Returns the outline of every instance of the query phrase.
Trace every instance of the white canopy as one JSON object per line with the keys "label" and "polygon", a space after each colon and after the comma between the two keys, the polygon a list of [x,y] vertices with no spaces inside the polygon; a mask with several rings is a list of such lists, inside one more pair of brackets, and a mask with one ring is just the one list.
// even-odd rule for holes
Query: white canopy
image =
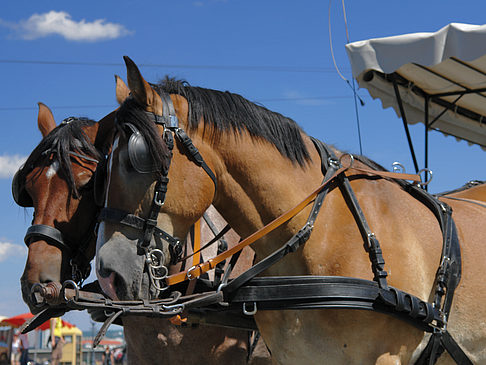
{"label": "white canopy", "polygon": [[394,85],[398,88],[403,103],[404,113],[408,123],[413,124],[419,122],[426,123],[425,103],[428,99],[428,121],[429,127],[486,148],[486,26],[452,23],[434,33],[418,33],[354,42],[345,46],[351,63],[353,75],[358,81],[360,87],[367,89],[372,97],[381,99],[384,108],[393,107],[399,117],[401,116]]}

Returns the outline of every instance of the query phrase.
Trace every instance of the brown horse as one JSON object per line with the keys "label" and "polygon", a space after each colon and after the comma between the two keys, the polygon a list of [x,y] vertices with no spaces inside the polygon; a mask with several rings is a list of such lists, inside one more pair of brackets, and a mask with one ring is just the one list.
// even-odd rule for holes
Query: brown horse
{"label": "brown horse", "polygon": [[[322,183],[321,159],[311,140],[293,121],[249,102],[238,95],[193,87],[169,80],[153,88],[144,80],[135,64],[126,57],[129,86],[132,94],[117,111],[116,144],[111,153],[106,205],[145,218],[150,214],[156,185],[168,173],[167,191],[156,225],[172,236],[184,237],[193,224],[212,203],[241,237],[247,237],[301,202]],[[378,312],[343,309],[259,311],[254,316],[275,361],[282,364],[407,364],[415,361],[428,341],[429,334],[401,320]],[[441,257],[443,238],[435,214],[394,180],[358,170],[370,167],[356,160],[346,173],[372,232],[380,240],[388,274],[388,284],[424,300],[432,300],[435,290],[434,279]],[[267,269],[262,275],[275,276],[301,275],[340,276],[372,280],[374,276],[359,227],[337,183],[332,183],[308,241],[294,252]],[[447,329],[474,363],[486,363],[486,307],[482,304],[486,299],[486,289],[482,279],[486,273],[484,262],[486,247],[485,211],[460,202],[454,202],[454,218],[458,229],[463,261],[462,279],[456,290]],[[144,272],[146,263],[139,249],[152,247],[156,243],[144,241],[143,232],[108,220],[99,227],[97,247],[97,274],[102,286],[108,288],[113,298],[126,299],[149,298],[150,278]],[[305,225],[310,210],[310,206],[253,244],[258,262],[275,251]],[[205,162],[205,169],[197,153],[188,153],[182,138],[177,140],[171,152],[169,133],[180,133],[166,116],[171,103],[157,91],[169,94],[181,129],[185,130]],[[137,152],[130,140],[137,130],[144,138],[151,168],[145,173],[138,172],[129,154]],[[454,363],[445,353],[438,359],[441,364]],[[164,243],[164,248],[169,263],[169,244]],[[124,199],[127,190],[131,192],[130,199]],[[146,242],[147,246],[137,247],[138,242]],[[338,158],[344,154],[334,150]]]}
{"label": "brown horse", "polygon": [[482,181],[478,181],[474,180],[467,183],[461,188],[446,192],[439,195],[440,199],[449,202],[452,200],[467,202],[471,204],[478,204],[486,203],[486,182]]}
{"label": "brown horse", "polygon": [[[94,232],[94,225],[98,210],[93,193],[93,174],[107,149],[112,129],[112,116],[103,119],[99,122],[73,118],[67,120],[57,127],[51,112],[44,104],[39,103],[38,126],[44,138],[17,175],[13,188],[16,201],[23,206],[33,206],[35,211],[33,225],[43,225],[57,229],[60,239],[67,247],[50,237],[44,237],[42,233],[49,235],[52,231],[40,231],[30,236],[28,257],[24,273],[21,280],[23,298],[34,313],[39,310],[31,296],[31,287],[37,283],[60,282],[73,279],[78,282],[82,274],[74,277],[70,261],[76,257],[72,253],[82,254],[82,265],[88,265],[94,256],[96,238]],[[175,326],[165,319],[159,319],[135,317],[123,319],[129,364],[147,364],[177,362],[216,364],[222,362],[230,364],[245,364],[248,351],[248,335],[246,331],[206,327],[185,327]],[[251,359],[251,364],[267,364],[271,360],[261,340]],[[220,229],[226,224],[215,212],[209,212],[214,223]],[[245,265],[250,267],[253,253],[247,252],[244,256]],[[207,226],[202,224],[202,237],[206,238],[212,235]],[[234,235],[227,237],[230,243],[237,242],[239,238]]]}

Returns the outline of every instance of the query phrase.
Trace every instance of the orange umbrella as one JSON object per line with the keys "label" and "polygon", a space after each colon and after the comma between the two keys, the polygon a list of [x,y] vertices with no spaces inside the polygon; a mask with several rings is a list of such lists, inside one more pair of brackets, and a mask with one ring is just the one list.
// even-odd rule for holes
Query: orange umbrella
{"label": "orange umbrella", "polygon": [[[12,327],[17,328],[21,326],[27,321],[34,317],[34,315],[30,313],[25,313],[16,316],[4,319],[0,322],[0,325],[8,325]],[[48,320],[41,325],[36,329],[42,330],[46,330],[50,329],[50,325],[49,320]],[[62,320],[62,324],[64,328],[65,327],[71,328],[75,326],[74,325],[66,321]]]}

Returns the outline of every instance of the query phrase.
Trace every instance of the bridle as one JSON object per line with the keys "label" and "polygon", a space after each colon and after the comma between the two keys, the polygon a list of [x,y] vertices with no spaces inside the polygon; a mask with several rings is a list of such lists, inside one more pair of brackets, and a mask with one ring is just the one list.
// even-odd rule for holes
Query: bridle
{"label": "bridle", "polygon": [[[41,224],[32,224],[27,230],[24,241],[28,248],[34,242],[42,240],[45,241],[50,245],[57,247],[69,257],[69,263],[71,267],[71,279],[80,286],[90,274],[91,270],[90,260],[86,255],[86,251],[96,235],[96,228],[97,220],[95,214],[88,229],[79,241],[69,238],[58,229],[49,225]],[[12,194],[15,201],[19,206],[26,207],[34,207],[33,202],[31,198],[24,189],[21,189],[21,178],[25,179],[24,166],[15,175],[12,182]],[[74,151],[68,151],[70,155],[95,163],[98,165],[100,161],[87,155],[81,154]],[[60,126],[64,126],[82,118],[68,117],[61,122]],[[57,153],[50,149],[43,153],[44,155]]]}
{"label": "bridle", "polygon": [[188,135],[179,126],[179,122],[175,112],[175,109],[169,94],[161,92],[160,96],[163,104],[163,114],[159,115],[149,112],[143,112],[150,121],[163,127],[163,133],[162,137],[169,150],[169,161],[166,169],[155,167],[150,163],[150,155],[147,144],[138,129],[131,123],[125,124],[131,133],[128,143],[128,153],[131,165],[139,173],[151,173],[156,172],[156,182],[150,210],[146,219],[118,209],[110,208],[105,206],[101,211],[99,217],[100,222],[105,221],[130,227],[142,232],[142,239],[137,242],[137,247],[143,251],[151,285],[151,294],[156,297],[169,287],[165,281],[169,273],[168,268],[163,264],[166,260],[164,252],[159,248],[150,246],[153,236],[156,242],[161,239],[169,244],[170,264],[175,265],[182,260],[183,244],[179,238],[173,236],[157,226],[157,219],[161,209],[165,202],[167,187],[169,182],[168,173],[173,153],[174,137],[181,143],[183,150],[195,164],[199,166],[206,172],[213,182],[216,190],[217,185],[216,176],[206,163]]}

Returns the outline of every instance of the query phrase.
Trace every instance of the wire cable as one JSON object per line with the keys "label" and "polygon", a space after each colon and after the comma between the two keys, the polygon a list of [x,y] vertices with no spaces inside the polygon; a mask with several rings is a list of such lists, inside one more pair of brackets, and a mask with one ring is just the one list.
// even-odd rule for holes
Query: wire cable
{"label": "wire cable", "polygon": [[[310,73],[329,73],[334,72],[333,68],[321,67],[280,66],[270,66],[256,65],[252,66],[248,65],[200,65],[178,64],[160,64],[140,63],[138,67],[165,68],[200,69],[206,69],[220,71],[253,71],[276,72],[287,72]],[[124,64],[120,63],[98,62],[68,61],[33,60],[0,59],[0,63],[7,64],[25,64],[48,65],[84,66],[95,66],[102,67],[106,66],[113,67],[124,67]]]}
{"label": "wire cable", "polygon": [[[333,48],[332,37],[331,12],[331,8],[332,0],[329,0],[328,16],[329,36],[330,51],[334,66],[336,71],[342,80],[344,80],[347,84],[353,91],[355,108],[355,112],[357,123],[357,127],[359,143],[360,154],[363,155],[362,148],[362,143],[360,123],[357,103],[358,99],[362,107],[366,104],[364,102],[357,93],[354,79],[352,76],[352,85],[350,82],[340,71],[335,59]],[[345,26],[347,45],[349,42],[349,35],[348,26],[345,7],[344,0],[342,0],[343,15]]]}
{"label": "wire cable", "polygon": [[[336,99],[345,99],[351,97],[348,95],[339,95],[337,96],[319,96],[311,97],[275,98],[266,98],[262,99],[254,100],[255,103],[277,102],[296,101],[306,101],[323,100],[321,101]],[[115,104],[107,104],[105,105],[90,105],[56,106],[50,106],[50,109],[54,110],[59,109],[84,109],[105,108],[109,108],[114,109],[118,106]],[[38,106],[32,106],[4,107],[0,106],[0,112],[5,111],[19,111],[38,110]]]}

